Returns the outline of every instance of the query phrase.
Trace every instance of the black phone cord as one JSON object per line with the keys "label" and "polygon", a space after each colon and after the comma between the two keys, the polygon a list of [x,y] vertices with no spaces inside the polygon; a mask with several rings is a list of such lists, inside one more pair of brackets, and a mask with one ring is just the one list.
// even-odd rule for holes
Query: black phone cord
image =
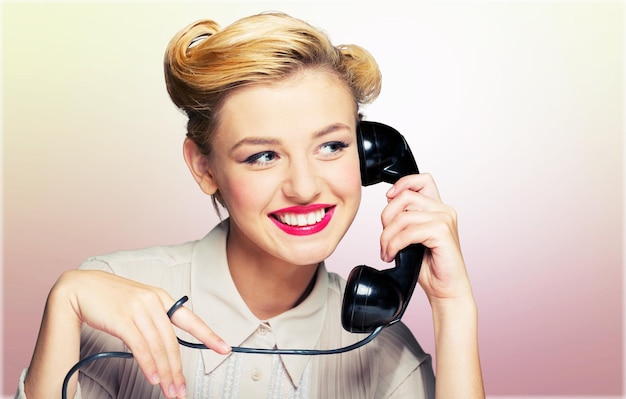
{"label": "black phone cord", "polygon": [[[272,349],[239,347],[231,347],[232,352],[242,353],[263,354],[296,355],[327,355],[344,353],[358,348],[372,341],[375,337],[379,335],[384,326],[379,326],[366,337],[360,341],[348,346],[334,349],[319,350],[307,349]],[[134,358],[131,352],[101,352],[84,358],[74,365],[65,376],[62,387],[62,399],[67,399],[67,388],[72,375],[83,366],[95,360],[107,358]],[[168,310],[167,315],[170,319],[176,311],[188,300],[188,296],[183,296]],[[194,349],[209,349],[206,345],[199,343],[192,343],[181,339],[177,337],[177,340],[180,345]]]}

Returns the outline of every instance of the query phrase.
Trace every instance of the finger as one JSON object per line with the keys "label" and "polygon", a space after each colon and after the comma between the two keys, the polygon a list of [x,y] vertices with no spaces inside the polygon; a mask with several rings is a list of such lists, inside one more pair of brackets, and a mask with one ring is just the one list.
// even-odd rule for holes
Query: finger
{"label": "finger", "polygon": [[381,213],[381,221],[384,228],[396,217],[404,212],[411,211],[442,212],[446,212],[452,215],[455,211],[450,207],[444,204],[438,200],[425,195],[421,192],[416,192],[409,190],[405,190],[389,201]]}
{"label": "finger", "polygon": [[384,227],[380,237],[381,259],[386,262],[391,262],[400,250],[412,244],[423,243],[428,239],[427,225],[431,222],[431,218],[427,213],[413,212],[407,212],[402,215],[402,218],[396,218]]}
{"label": "finger", "polygon": [[[186,392],[185,381],[182,371],[182,364],[180,358],[180,354],[173,328],[163,309],[158,293],[154,291],[141,293],[133,311],[133,318],[137,333],[147,345],[138,348],[131,348],[135,357],[139,357],[138,362],[143,371],[143,359],[145,355],[147,369],[143,372],[151,382],[158,381],[165,396],[169,398],[179,396],[181,392]],[[153,364],[156,370],[151,369]],[[147,350],[148,354],[144,354]]]}
{"label": "finger", "polygon": [[390,199],[394,198],[404,191],[408,190],[421,193],[426,196],[441,202],[440,194],[432,175],[425,173],[419,174],[407,175],[398,180],[388,191],[386,195]]}
{"label": "finger", "polygon": [[158,309],[153,307],[150,320],[153,324],[148,330],[146,335],[156,333],[152,340],[148,340],[152,345],[151,349],[154,354],[161,377],[161,387],[164,393],[169,397],[186,397],[186,389],[185,378],[183,374],[180,350],[173,327],[163,308]]}
{"label": "finger", "polygon": [[174,325],[188,332],[197,339],[209,348],[220,354],[229,354],[232,348],[220,337],[199,317],[187,308],[181,307],[172,315],[171,320]]}
{"label": "finger", "polygon": [[133,322],[131,326],[127,327],[127,331],[122,336],[124,342],[132,353],[135,360],[139,366],[147,380],[152,384],[159,384],[161,380],[156,362],[152,355],[148,342]]}
{"label": "finger", "polygon": [[389,262],[395,257],[400,250],[411,244],[421,243],[430,249],[434,249],[446,246],[458,246],[458,238],[456,232],[456,223],[454,218],[447,212],[435,212],[409,211],[397,215],[383,230],[380,241],[381,247],[381,258],[385,261]]}

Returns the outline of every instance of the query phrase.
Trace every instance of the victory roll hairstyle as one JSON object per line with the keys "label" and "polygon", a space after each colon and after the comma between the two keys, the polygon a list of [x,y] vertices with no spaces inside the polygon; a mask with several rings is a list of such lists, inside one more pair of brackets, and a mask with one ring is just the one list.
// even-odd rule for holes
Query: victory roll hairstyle
{"label": "victory roll hairstyle", "polygon": [[333,74],[346,84],[354,96],[355,107],[372,102],[379,94],[381,87],[381,73],[371,53],[356,45],[333,45],[326,34],[303,21],[281,13],[264,13],[240,19],[222,30],[216,22],[209,20],[198,21],[179,31],[170,41],[165,54],[164,66],[167,89],[174,104],[188,116],[187,135],[207,157],[211,151],[211,137],[219,120],[220,105],[232,91],[243,86],[275,82],[283,80],[304,69],[315,68]]}

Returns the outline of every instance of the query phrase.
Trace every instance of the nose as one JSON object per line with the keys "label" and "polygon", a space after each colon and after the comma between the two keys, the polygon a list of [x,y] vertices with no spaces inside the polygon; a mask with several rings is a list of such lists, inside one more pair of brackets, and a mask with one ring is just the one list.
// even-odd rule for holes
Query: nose
{"label": "nose", "polygon": [[316,167],[311,160],[305,159],[291,162],[290,161],[283,186],[282,191],[285,196],[298,203],[308,203],[313,201],[319,195],[321,186],[321,178]]}

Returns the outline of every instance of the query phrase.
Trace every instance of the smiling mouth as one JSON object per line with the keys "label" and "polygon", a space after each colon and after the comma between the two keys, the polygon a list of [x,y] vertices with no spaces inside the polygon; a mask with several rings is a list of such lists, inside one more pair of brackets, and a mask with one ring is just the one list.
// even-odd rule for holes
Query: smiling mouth
{"label": "smiling mouth", "polygon": [[326,208],[321,208],[314,211],[306,213],[296,213],[292,212],[276,213],[272,215],[275,219],[284,224],[291,226],[297,227],[301,227],[310,226],[318,223],[322,221],[326,215]]}
{"label": "smiling mouth", "polygon": [[308,226],[314,225],[322,221],[326,213],[326,209],[322,208],[315,211],[303,214],[295,213],[287,213],[273,214],[272,216],[277,220],[284,224],[291,226],[303,227]]}
{"label": "smiling mouth", "polygon": [[325,205],[318,204],[309,206],[298,206],[284,209],[270,214],[270,218],[278,228],[289,235],[298,236],[306,236],[315,234],[324,230],[328,225],[333,216],[335,209],[335,205]]}

